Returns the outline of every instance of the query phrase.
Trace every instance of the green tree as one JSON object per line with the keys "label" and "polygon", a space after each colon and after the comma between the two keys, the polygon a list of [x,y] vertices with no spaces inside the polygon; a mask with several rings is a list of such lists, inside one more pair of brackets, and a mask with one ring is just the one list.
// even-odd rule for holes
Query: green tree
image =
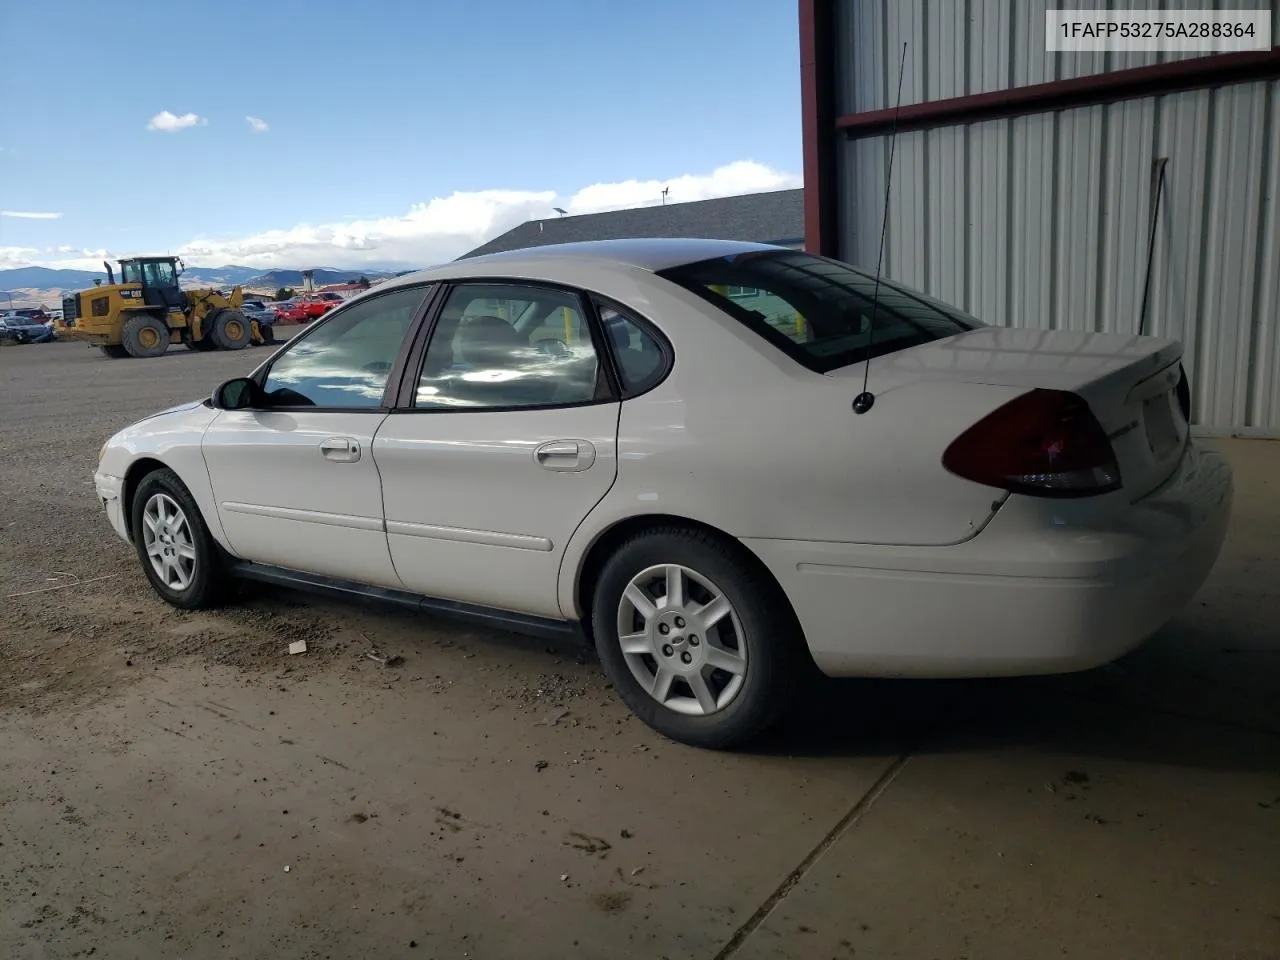
{"label": "green tree", "polygon": [[295,296],[295,292],[292,288],[282,287],[276,291],[275,298],[277,301],[281,301],[291,299]]}
{"label": "green tree", "polygon": [[371,285],[369,280],[363,274],[358,281],[359,286],[363,289],[369,289]]}

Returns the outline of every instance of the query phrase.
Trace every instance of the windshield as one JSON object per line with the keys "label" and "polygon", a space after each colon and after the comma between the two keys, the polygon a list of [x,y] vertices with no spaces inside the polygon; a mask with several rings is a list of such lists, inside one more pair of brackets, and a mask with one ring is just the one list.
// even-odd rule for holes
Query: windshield
{"label": "windshield", "polygon": [[127,284],[132,283],[141,283],[142,278],[141,273],[141,265],[135,262],[126,262],[121,264],[121,283]]}
{"label": "windshield", "polygon": [[153,261],[144,264],[144,281],[147,286],[154,287],[170,287],[177,285],[177,279],[174,264],[168,261],[158,262]]}
{"label": "windshield", "polygon": [[840,262],[792,250],[767,250],[711,259],[661,271],[660,275],[691,291],[723,310],[808,368],[822,372],[958,334],[984,325],[980,321],[929,297],[880,278],[878,298],[875,277]]}

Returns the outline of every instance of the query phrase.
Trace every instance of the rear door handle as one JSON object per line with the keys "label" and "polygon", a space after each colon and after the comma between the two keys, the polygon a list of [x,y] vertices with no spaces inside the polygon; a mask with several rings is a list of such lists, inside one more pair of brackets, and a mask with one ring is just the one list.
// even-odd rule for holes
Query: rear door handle
{"label": "rear door handle", "polygon": [[359,441],[353,438],[339,437],[332,437],[321,442],[320,449],[322,456],[328,461],[338,463],[348,463],[360,461],[361,456],[361,449]]}
{"label": "rear door handle", "polygon": [[595,447],[588,442],[581,440],[557,440],[545,443],[537,447],[534,452],[535,462],[545,469],[564,472],[573,472],[585,470],[592,466],[595,460]]}

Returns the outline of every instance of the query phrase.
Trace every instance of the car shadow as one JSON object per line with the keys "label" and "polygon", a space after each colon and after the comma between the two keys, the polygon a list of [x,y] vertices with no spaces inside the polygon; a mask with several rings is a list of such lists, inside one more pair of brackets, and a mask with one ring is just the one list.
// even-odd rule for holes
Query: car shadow
{"label": "car shadow", "polygon": [[747,752],[769,755],[812,756],[899,756],[903,754],[1023,749],[1192,768],[1272,772],[1280,769],[1280,637],[1219,624],[1191,615],[1171,625],[1134,653],[1107,667],[1078,674],[1023,678],[932,681],[819,679],[798,707]]}

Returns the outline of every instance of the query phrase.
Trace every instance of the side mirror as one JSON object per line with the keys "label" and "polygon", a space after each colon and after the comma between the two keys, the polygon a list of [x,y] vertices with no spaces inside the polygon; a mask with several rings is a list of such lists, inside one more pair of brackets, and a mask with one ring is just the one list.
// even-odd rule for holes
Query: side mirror
{"label": "side mirror", "polygon": [[244,376],[221,383],[211,394],[211,404],[216,410],[236,410],[253,408],[261,398],[262,392],[257,382]]}

